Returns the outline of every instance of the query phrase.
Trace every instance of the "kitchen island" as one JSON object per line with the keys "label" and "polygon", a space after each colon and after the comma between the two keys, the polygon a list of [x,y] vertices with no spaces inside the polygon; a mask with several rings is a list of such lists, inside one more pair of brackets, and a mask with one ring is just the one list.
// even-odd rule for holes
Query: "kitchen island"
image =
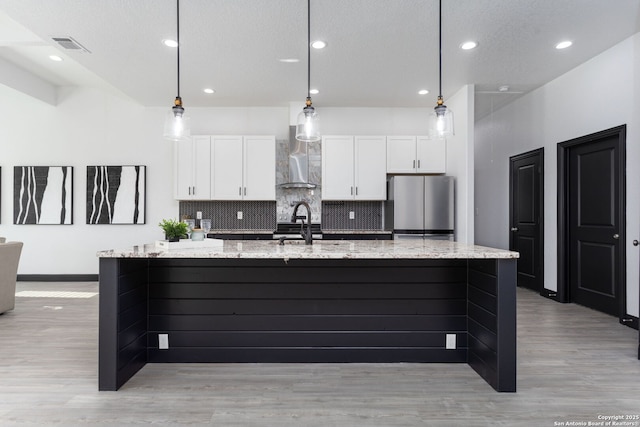
{"label": "kitchen island", "polygon": [[412,240],[318,241],[306,246],[303,241],[291,241],[281,245],[274,241],[225,241],[221,247],[174,250],[161,250],[150,244],[100,252],[99,390],[117,390],[147,363],[204,362],[428,362],[467,363],[497,391],[512,392],[516,391],[516,327],[515,298],[517,253],[451,241]]}

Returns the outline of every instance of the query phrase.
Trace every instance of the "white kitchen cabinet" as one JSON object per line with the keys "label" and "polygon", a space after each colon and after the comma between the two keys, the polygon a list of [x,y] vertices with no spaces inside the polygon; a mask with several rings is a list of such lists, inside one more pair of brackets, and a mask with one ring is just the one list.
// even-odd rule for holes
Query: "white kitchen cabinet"
{"label": "white kitchen cabinet", "polygon": [[207,200],[211,198],[210,159],[210,152],[211,148],[209,136],[193,136],[190,140],[175,142],[175,188],[174,190],[175,198],[179,200]]}
{"label": "white kitchen cabinet", "polygon": [[322,140],[322,200],[386,200],[386,136],[325,136]]}
{"label": "white kitchen cabinet", "polygon": [[211,162],[212,166],[211,179],[212,185],[211,200],[275,200],[275,136],[240,136],[232,135],[230,136],[211,136]]}
{"label": "white kitchen cabinet", "polygon": [[243,196],[244,200],[276,200],[276,151],[275,136],[245,136],[244,139],[243,173],[244,187]]}
{"label": "white kitchen cabinet", "polygon": [[387,173],[417,174],[422,173],[446,173],[446,139],[432,139],[422,136],[387,136]]}

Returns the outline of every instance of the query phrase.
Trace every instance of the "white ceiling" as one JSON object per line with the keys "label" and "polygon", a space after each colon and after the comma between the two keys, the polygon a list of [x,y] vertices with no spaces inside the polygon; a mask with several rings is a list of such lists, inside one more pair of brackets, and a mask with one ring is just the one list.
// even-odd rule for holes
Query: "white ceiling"
{"label": "white ceiling", "polygon": [[[476,84],[476,119],[522,94],[541,86],[640,30],[640,0],[443,0],[443,93],[445,100],[465,84]],[[0,58],[56,86],[73,85],[98,86],[119,92],[145,106],[171,106],[176,95],[176,51],[161,44],[163,39],[176,37],[176,0],[0,0]],[[311,38],[326,40],[328,47],[311,52],[311,85],[321,91],[313,97],[315,107],[434,107],[438,89],[438,0],[311,0]],[[181,93],[185,107],[246,106],[282,106],[306,98],[306,0],[181,0]],[[71,36],[87,48],[89,53],[62,50],[50,38]],[[471,38],[480,44],[473,51],[462,51],[458,45]],[[561,52],[553,45],[567,38],[575,45]],[[47,59],[54,52],[66,59],[59,64]],[[510,94],[495,93],[500,85],[510,85]],[[277,61],[283,58],[299,58],[301,62],[290,64]],[[217,90],[212,96],[202,92],[205,86]],[[416,91],[425,88],[432,92],[422,97]]]}

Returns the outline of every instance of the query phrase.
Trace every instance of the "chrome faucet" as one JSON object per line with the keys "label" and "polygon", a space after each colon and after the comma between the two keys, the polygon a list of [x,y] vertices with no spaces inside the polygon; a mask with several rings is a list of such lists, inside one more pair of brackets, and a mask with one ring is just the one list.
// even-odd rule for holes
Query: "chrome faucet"
{"label": "chrome faucet", "polygon": [[[304,240],[306,245],[312,245],[311,216],[311,209],[308,203],[304,201],[299,201],[301,202],[297,202],[293,210],[293,213],[291,219],[291,223],[296,223],[299,218],[302,221],[300,233]],[[307,226],[305,231],[305,216],[298,216],[297,213],[298,209],[301,205],[305,207],[307,211],[307,217],[306,215],[307,222]]]}

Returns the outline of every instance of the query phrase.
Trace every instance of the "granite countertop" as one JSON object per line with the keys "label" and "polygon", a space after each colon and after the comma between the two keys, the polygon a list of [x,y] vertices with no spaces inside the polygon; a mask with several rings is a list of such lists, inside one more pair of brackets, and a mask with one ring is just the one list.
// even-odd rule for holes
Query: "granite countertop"
{"label": "granite countertop", "polygon": [[344,259],[466,259],[479,258],[506,259],[520,257],[517,252],[454,242],[433,240],[411,239],[407,240],[360,240],[314,241],[313,245],[305,245],[303,241],[288,241],[283,245],[279,245],[277,241],[263,240],[223,241],[219,247],[208,247],[189,249],[157,249],[154,244],[147,244],[121,249],[99,251],[96,256],[104,258],[213,258],[226,259],[233,258],[256,259]]}

